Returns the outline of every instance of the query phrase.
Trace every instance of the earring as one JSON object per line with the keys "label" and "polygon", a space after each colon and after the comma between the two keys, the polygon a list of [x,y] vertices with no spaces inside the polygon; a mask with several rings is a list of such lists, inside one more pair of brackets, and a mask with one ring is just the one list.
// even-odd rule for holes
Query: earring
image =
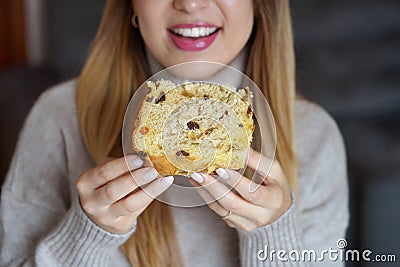
{"label": "earring", "polygon": [[132,17],[131,22],[133,26],[133,27],[137,28],[139,27],[138,22],[138,17],[135,13]]}

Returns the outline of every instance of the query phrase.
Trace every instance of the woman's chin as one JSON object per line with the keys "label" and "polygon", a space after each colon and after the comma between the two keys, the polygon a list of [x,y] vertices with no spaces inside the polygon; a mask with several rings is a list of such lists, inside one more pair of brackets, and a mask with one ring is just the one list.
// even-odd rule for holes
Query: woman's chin
{"label": "woman's chin", "polygon": [[[208,80],[226,65],[208,61],[202,61],[194,60],[192,61],[188,61],[175,65],[175,67],[169,69],[170,73],[175,76],[185,79],[196,80]],[[191,64],[185,64],[189,62]]]}
{"label": "woman's chin", "polygon": [[[175,76],[189,79],[198,80],[205,80],[216,74],[220,70],[226,66],[226,63],[220,58],[214,56],[206,55],[204,52],[201,56],[197,53],[189,56],[187,52],[182,55],[178,56],[179,52],[174,58],[171,54],[171,60],[168,60],[164,66],[169,67],[176,66],[178,67],[171,68],[171,73]],[[193,63],[191,64],[184,64],[186,63]],[[180,68],[179,65],[183,65]]]}

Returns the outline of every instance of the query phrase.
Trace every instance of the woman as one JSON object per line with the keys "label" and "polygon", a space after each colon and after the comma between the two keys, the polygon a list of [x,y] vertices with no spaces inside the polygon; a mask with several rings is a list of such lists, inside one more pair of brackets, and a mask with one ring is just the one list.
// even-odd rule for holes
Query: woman
{"label": "woman", "polygon": [[[344,236],[348,221],[345,157],[342,139],[335,123],[320,107],[295,96],[294,57],[289,0],[108,0],[99,29],[86,64],[77,82],[72,81],[59,85],[43,94],[33,108],[23,128],[11,166],[2,189],[1,214],[2,234],[1,265],[14,266],[237,266],[306,266],[318,263],[291,259],[264,257],[270,252],[313,249],[317,252],[336,248],[336,241]],[[248,74],[262,90],[272,109],[277,127],[277,155],[271,171],[262,185],[252,194],[247,192],[249,181],[242,178],[236,187],[238,195],[231,192],[223,198],[206,206],[188,209],[166,206],[153,198],[166,190],[173,182],[173,177],[159,178],[155,169],[142,167],[143,161],[135,155],[127,156],[128,167],[140,183],[147,183],[151,197],[138,188],[128,171],[121,149],[121,131],[124,114],[131,96],[139,85],[162,67],[195,60],[213,61],[231,65]],[[267,172],[262,168],[265,157],[253,150],[249,156],[249,166],[265,176]],[[209,184],[215,178],[202,174],[192,174],[192,183]],[[219,174],[230,184],[239,174],[231,170],[219,170]],[[216,183],[202,194],[212,194],[221,189],[222,184]],[[326,257],[323,266],[343,264]],[[261,159],[260,169],[254,164]]]}

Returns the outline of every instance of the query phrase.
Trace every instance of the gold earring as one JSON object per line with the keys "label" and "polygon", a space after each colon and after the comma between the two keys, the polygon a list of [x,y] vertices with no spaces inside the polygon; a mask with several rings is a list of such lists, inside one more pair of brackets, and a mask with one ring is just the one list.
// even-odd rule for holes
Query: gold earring
{"label": "gold earring", "polygon": [[138,17],[135,13],[132,17],[131,22],[133,26],[133,27],[137,28],[139,27],[138,22]]}

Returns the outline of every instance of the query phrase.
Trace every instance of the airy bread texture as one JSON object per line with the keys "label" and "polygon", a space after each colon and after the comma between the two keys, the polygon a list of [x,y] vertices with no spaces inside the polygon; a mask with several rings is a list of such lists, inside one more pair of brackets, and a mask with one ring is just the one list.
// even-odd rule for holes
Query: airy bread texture
{"label": "airy bread texture", "polygon": [[237,90],[231,86],[224,86],[202,82],[188,82],[181,85],[176,85],[169,81],[162,80],[155,82],[146,82],[150,90],[142,104],[132,137],[134,149],[144,158],[148,159],[161,176],[172,175],[188,175],[193,172],[201,172],[212,174],[219,168],[228,168],[238,170],[244,168],[247,153],[251,143],[254,129],[253,114],[251,106],[251,92],[246,88]]}

